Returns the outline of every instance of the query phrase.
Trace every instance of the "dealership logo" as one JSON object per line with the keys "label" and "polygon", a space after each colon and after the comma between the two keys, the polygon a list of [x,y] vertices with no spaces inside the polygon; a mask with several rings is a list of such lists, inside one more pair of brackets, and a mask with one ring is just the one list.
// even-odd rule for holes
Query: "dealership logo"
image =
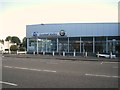
{"label": "dealership logo", "polygon": [[65,36],[65,32],[66,31],[62,30],[59,32],[60,36]]}
{"label": "dealership logo", "polygon": [[33,36],[37,36],[37,32],[33,32]]}

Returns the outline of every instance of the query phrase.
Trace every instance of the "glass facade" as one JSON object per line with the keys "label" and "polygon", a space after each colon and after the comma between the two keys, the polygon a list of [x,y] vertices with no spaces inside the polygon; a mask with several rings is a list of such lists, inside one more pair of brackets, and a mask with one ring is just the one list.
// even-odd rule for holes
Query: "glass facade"
{"label": "glass facade", "polygon": [[62,51],[68,52],[68,38],[58,38],[58,52],[64,52]]}
{"label": "glass facade", "polygon": [[106,53],[107,51],[106,50],[107,46],[106,48],[107,42],[106,41],[106,37],[96,37],[95,40],[95,52],[98,53],[96,52],[102,53]]}
{"label": "glass facade", "polygon": [[67,53],[70,53],[75,51],[79,53],[86,52],[95,53],[99,52],[100,53],[111,53],[109,52],[117,53],[119,52],[120,38],[119,36],[114,36],[116,37],[59,37],[43,38],[31,38],[27,39],[28,43],[28,52],[34,52],[32,51],[39,52],[48,52],[52,53],[53,51],[56,52],[63,52],[63,51]]}
{"label": "glass facade", "polygon": [[82,43],[81,48],[82,48],[81,51],[84,52],[93,52],[93,38],[91,37],[84,37],[80,39],[82,40],[81,43],[82,41],[81,45]]}
{"label": "glass facade", "polygon": [[110,51],[114,53],[118,53],[119,51],[120,40],[120,36],[115,37],[111,36],[113,37],[108,37],[108,49],[109,53]]}
{"label": "glass facade", "polygon": [[76,52],[80,52],[80,38],[78,37],[70,37],[69,40],[69,50],[70,52],[74,52],[75,49]]}

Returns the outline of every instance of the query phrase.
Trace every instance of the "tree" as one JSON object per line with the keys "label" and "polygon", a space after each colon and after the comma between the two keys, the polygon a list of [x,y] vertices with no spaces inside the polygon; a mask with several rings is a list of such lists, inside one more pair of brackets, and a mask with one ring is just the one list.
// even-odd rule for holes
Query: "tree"
{"label": "tree", "polygon": [[11,45],[10,50],[13,51],[17,51],[18,49],[17,45]]}
{"label": "tree", "polygon": [[11,39],[11,40],[12,43],[16,43],[18,45],[22,42],[20,40],[17,36],[13,36]]}
{"label": "tree", "polygon": [[5,41],[11,41],[12,37],[11,36],[7,36],[9,37],[6,37]]}
{"label": "tree", "polygon": [[2,40],[4,39],[0,40],[1,43],[4,44],[4,40]]}
{"label": "tree", "polygon": [[22,46],[26,48],[27,46],[27,40],[25,36],[22,41]]}

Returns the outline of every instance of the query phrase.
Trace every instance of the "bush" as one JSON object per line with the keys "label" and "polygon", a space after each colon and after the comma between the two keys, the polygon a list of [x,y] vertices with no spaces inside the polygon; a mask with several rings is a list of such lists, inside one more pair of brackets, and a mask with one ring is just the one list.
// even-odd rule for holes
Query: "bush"
{"label": "bush", "polygon": [[25,47],[21,47],[20,46],[19,51],[25,51]]}
{"label": "bush", "polygon": [[11,45],[10,50],[13,51],[17,51],[18,49],[17,45]]}

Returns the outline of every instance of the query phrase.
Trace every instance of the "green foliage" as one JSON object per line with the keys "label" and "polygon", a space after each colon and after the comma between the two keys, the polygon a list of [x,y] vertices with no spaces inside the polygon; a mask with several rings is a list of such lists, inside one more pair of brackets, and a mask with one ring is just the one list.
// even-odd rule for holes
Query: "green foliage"
{"label": "green foliage", "polygon": [[5,41],[11,41],[12,37],[11,36],[7,36],[9,37],[6,37]]}
{"label": "green foliage", "polygon": [[13,43],[17,43],[18,46],[21,42],[20,39],[16,36],[11,36],[13,37],[9,36],[7,37],[6,37],[5,41],[11,41]]}
{"label": "green foliage", "polygon": [[26,50],[25,47],[19,47],[19,51],[25,51]]}
{"label": "green foliage", "polygon": [[[11,51],[15,51],[20,50],[21,51],[25,51],[27,46],[27,41],[26,37],[23,38],[22,43],[21,43],[20,39],[16,36],[10,36],[6,37],[5,41],[10,41],[12,43],[16,43],[18,45],[12,45],[10,48]],[[19,48],[18,49],[18,47],[19,47]]]}
{"label": "green foliage", "polygon": [[0,40],[1,43],[4,44],[4,40],[2,40],[4,39]]}
{"label": "green foliage", "polygon": [[26,48],[27,46],[27,40],[25,36],[22,41],[22,46]]}
{"label": "green foliage", "polygon": [[10,50],[13,51],[17,51],[18,49],[17,45],[11,45]]}
{"label": "green foliage", "polygon": [[12,43],[17,43],[18,46],[21,42],[19,38],[15,36],[13,36],[11,40]]}

